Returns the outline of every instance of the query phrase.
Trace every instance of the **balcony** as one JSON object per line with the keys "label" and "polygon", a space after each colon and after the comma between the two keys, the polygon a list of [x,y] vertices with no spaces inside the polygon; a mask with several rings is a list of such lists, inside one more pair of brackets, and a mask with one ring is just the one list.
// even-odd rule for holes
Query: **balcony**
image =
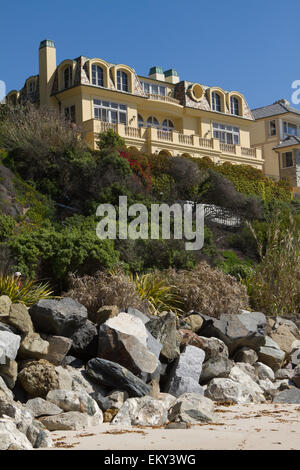
{"label": "balcony", "polygon": [[179,106],[180,102],[180,101],[174,98],[167,96],[160,95],[156,94],[146,93],[147,97],[152,100],[161,101],[169,103],[178,104]]}
{"label": "balcony", "polygon": [[167,131],[151,127],[145,127],[139,128],[127,126],[119,123],[107,123],[96,119],[92,119],[83,123],[83,129],[86,139],[94,145],[95,135],[101,132],[112,129],[125,139],[128,146],[136,146],[146,152],[153,153],[157,150],[166,150],[172,155],[182,154],[186,153],[196,157],[207,156],[213,159],[228,161],[235,163],[255,164],[261,166],[263,162],[261,149],[244,147],[238,145],[222,143],[216,138],[207,139],[195,134],[191,135],[182,134],[177,131]]}

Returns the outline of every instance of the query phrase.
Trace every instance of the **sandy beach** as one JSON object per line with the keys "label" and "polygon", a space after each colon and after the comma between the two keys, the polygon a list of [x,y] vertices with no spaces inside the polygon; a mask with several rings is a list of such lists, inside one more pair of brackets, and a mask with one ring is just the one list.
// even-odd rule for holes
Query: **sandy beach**
{"label": "sandy beach", "polygon": [[214,423],[192,426],[188,429],[155,429],[147,427],[141,427],[123,428],[115,425],[105,424],[82,431],[67,431],[53,432],[52,436],[54,440],[54,450],[188,450],[300,450],[300,405],[276,404],[250,405],[216,406],[218,421]]}

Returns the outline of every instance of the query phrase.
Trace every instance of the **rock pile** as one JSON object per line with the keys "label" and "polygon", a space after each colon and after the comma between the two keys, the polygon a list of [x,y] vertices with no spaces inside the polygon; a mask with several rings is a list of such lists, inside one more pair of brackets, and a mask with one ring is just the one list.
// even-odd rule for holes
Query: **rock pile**
{"label": "rock pile", "polygon": [[120,310],[115,306],[103,307],[91,317],[85,307],[71,298],[56,300],[41,300],[29,309],[21,304],[13,304],[7,296],[0,296],[0,450],[52,447],[51,430],[77,430],[107,422],[127,426],[131,425],[175,427],[202,422],[216,422],[214,402],[232,402],[237,404],[274,402],[283,403],[300,403],[300,332],[295,322],[281,318],[267,318],[260,312],[241,311],[234,315],[221,314],[218,320],[193,311],[178,319],[170,312],[157,316],[148,316],[131,307]]}

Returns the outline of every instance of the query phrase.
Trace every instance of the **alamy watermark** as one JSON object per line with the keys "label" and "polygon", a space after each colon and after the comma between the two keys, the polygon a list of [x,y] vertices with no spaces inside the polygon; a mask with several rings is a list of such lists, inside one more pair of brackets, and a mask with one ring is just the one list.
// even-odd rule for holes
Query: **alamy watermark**
{"label": "alamy watermark", "polygon": [[167,204],[150,204],[150,212],[144,204],[138,203],[128,206],[127,196],[119,196],[119,205],[118,210],[111,204],[100,204],[97,209],[96,216],[102,217],[101,221],[97,224],[96,232],[99,239],[129,239],[133,240],[142,239],[170,239],[185,240],[185,250],[200,250],[204,244],[204,204],[198,204],[192,205],[188,203],[183,204],[175,203],[170,206]]}
{"label": "alamy watermark", "polygon": [[0,104],[5,104],[6,92],[6,85],[4,81],[0,80]]}

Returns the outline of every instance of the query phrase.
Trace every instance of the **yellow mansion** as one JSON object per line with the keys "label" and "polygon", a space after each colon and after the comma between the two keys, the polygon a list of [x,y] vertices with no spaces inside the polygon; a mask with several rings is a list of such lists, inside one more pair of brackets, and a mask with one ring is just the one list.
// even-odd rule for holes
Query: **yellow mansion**
{"label": "yellow mansion", "polygon": [[39,50],[39,75],[29,77],[21,91],[12,90],[6,98],[12,103],[23,103],[29,100],[43,106],[55,107],[82,130],[85,138],[92,147],[96,148],[95,139],[98,133],[109,128],[116,130],[126,141],[126,145],[148,153],[166,153],[172,156],[187,155],[197,158],[206,156],[218,163],[229,161],[235,164],[248,164],[263,170],[262,150],[250,146],[250,133],[254,124],[254,118],[243,95],[236,91],[226,91],[216,86],[211,87],[179,79],[177,71],[172,69],[165,71],[159,67],[152,67],[147,77],[137,75],[134,69],[124,64],[113,64],[98,58],[89,58],[81,56],[73,60],[65,60],[58,66],[56,60],[56,49],[53,41],[47,40],[41,42]]}

